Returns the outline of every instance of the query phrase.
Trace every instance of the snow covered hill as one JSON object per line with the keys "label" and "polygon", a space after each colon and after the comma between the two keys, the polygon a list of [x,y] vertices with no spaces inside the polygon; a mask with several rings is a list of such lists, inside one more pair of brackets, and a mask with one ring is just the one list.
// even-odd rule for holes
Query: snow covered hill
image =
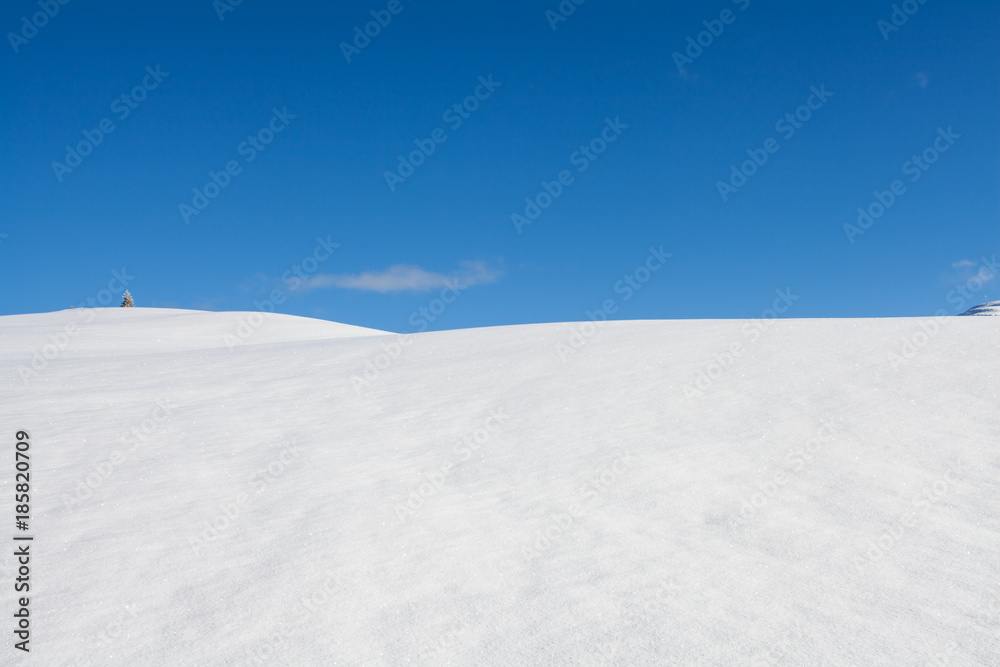
{"label": "snow covered hill", "polygon": [[991,301],[972,308],[960,314],[964,316],[1000,316],[1000,301]]}
{"label": "snow covered hill", "polygon": [[[629,322],[516,326],[401,336],[288,316],[137,309],[99,309],[0,317],[0,418],[4,441],[0,494],[7,538],[30,535],[30,657],[13,648],[16,562],[12,545],[1,552],[3,664],[91,665],[996,665],[1000,659],[1000,318]],[[30,530],[14,529],[15,433],[30,434]]]}

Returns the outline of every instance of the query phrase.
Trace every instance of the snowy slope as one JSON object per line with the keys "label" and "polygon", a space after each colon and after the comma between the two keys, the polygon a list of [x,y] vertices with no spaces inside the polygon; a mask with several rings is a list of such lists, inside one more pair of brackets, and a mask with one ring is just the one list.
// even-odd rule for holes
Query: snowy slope
{"label": "snowy slope", "polygon": [[[57,350],[62,346],[59,340],[51,340],[50,336],[72,340],[72,357],[106,356],[201,350],[220,346],[228,348],[252,344],[280,343],[385,334],[376,330],[309,318],[261,312],[243,313],[144,308],[98,308],[94,309],[72,309],[28,316],[19,316],[17,331],[35,344],[31,355],[37,350],[45,360],[44,344],[55,345]],[[14,330],[0,326],[0,344],[6,346],[20,342],[6,340]]]}
{"label": "snowy slope", "polygon": [[[2,664],[89,665],[996,665],[1000,659],[1000,384],[1000,320],[992,318],[631,322],[518,326],[398,336],[276,315],[236,346],[223,341],[248,314],[101,309],[32,375],[25,370],[82,312],[0,317],[0,421],[5,439],[0,508],[13,524],[13,433],[30,430],[32,477],[31,659],[5,645]],[[0,628],[12,645],[14,549],[0,557],[4,610]]]}
{"label": "snowy slope", "polygon": [[972,308],[960,314],[964,316],[1000,316],[1000,301],[991,301]]}

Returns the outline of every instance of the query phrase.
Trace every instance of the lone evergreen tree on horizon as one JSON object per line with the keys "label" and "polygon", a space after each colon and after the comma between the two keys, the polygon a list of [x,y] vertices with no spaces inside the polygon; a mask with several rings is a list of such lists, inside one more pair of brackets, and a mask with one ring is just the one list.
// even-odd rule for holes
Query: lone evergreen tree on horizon
{"label": "lone evergreen tree on horizon", "polygon": [[123,302],[121,303],[121,307],[134,307],[133,299],[129,291],[127,289],[123,296]]}

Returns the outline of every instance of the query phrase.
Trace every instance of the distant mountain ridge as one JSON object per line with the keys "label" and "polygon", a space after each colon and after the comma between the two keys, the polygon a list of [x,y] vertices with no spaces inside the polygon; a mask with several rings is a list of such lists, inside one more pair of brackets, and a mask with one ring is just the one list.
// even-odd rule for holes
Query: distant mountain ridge
{"label": "distant mountain ridge", "polygon": [[991,301],[974,307],[960,314],[960,316],[1000,316],[1000,301]]}

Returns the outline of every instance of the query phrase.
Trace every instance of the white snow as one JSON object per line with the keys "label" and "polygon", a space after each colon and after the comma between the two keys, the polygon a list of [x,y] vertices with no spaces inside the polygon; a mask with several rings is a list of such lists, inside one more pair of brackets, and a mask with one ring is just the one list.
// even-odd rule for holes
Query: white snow
{"label": "white snow", "polygon": [[990,318],[634,322],[528,325],[398,336],[327,322],[273,315],[233,347],[224,342],[250,314],[134,309],[0,316],[0,408],[4,458],[0,487],[8,546],[14,530],[14,433],[31,434],[31,657],[14,649],[13,545],[0,556],[2,664],[87,665],[994,665],[1000,663],[1000,319]]}

